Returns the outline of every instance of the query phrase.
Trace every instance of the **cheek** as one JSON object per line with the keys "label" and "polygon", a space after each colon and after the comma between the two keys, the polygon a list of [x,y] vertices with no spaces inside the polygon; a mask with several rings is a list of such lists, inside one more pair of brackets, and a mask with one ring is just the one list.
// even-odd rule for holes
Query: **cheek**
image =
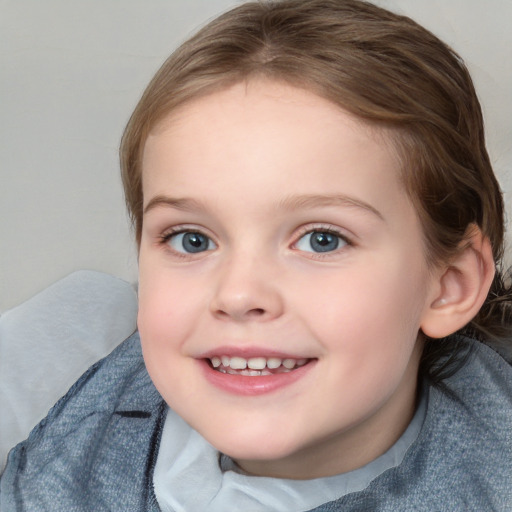
{"label": "cheek", "polygon": [[209,289],[202,280],[193,279],[193,276],[181,269],[177,271],[168,268],[156,259],[141,259],[139,265],[139,300],[138,325],[145,362],[152,378],[157,385],[167,386],[166,382],[185,371],[184,362],[190,350],[190,344],[186,345],[187,341],[193,338],[204,317],[203,313],[208,306],[208,298],[203,291]]}
{"label": "cheek", "polygon": [[319,319],[316,323],[316,335],[331,358],[327,358],[326,376],[337,389],[350,389],[354,392],[346,398],[355,411],[363,406],[370,408],[379,404],[393,393],[408,371],[413,353],[417,344],[421,313],[422,280],[408,281],[403,275],[402,268],[398,265],[384,267],[365,274],[348,276],[335,287],[330,287],[330,294],[333,298],[317,308],[314,316]]}
{"label": "cheek", "polygon": [[168,335],[168,331],[179,326],[178,320],[183,317],[189,305],[187,295],[190,286],[182,285],[179,274],[173,273],[163,265],[160,257],[154,255],[148,251],[147,253],[141,250],[139,261],[139,285],[138,294],[139,302],[138,325],[140,333],[152,333],[152,336],[157,338],[161,335]]}
{"label": "cheek", "polygon": [[424,300],[425,285],[423,272],[419,269],[410,269],[404,272],[405,263],[396,258],[382,258],[378,261],[366,261],[358,267],[353,266],[330,276],[318,276],[307,285],[308,295],[300,294],[300,285],[293,295],[300,304],[299,309],[311,320],[310,324],[316,337],[324,343],[329,345],[329,350],[356,353],[364,358],[366,350],[371,354],[379,353],[386,358],[391,345],[401,350],[407,345],[412,347],[417,337]]}
{"label": "cheek", "polygon": [[140,273],[138,325],[144,360],[148,371],[156,387],[167,403],[174,406],[173,397],[187,396],[194,390],[188,385],[191,381],[188,377],[189,363],[184,362],[182,344],[193,327],[195,314],[183,291],[182,287],[162,271],[148,270],[144,267]]}
{"label": "cheek", "polygon": [[150,367],[153,357],[156,361],[167,352],[174,348],[173,338],[178,332],[180,328],[180,320],[186,312],[185,306],[186,300],[181,290],[162,269],[158,263],[141,255],[139,262],[139,286],[138,295],[139,299],[138,326],[145,358]]}
{"label": "cheek", "polygon": [[139,282],[139,298],[138,327],[144,343],[148,337],[153,340],[157,340],[163,336],[169,328],[169,324],[172,323],[170,316],[172,312],[171,305],[173,301],[171,290],[162,280],[153,279],[151,276],[141,274]]}

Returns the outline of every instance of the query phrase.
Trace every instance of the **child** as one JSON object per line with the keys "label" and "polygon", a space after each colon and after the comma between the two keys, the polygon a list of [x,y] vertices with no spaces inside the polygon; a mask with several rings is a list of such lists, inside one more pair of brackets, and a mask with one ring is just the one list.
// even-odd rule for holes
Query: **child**
{"label": "child", "polygon": [[126,128],[120,151],[127,204],[133,219],[139,250],[139,332],[89,370],[22,444],[12,451],[1,484],[0,505],[3,510],[323,511],[512,510],[512,369],[496,352],[476,339],[506,344],[510,328],[510,300],[499,269],[503,250],[503,208],[501,194],[486,153],[480,108],[468,72],[457,55],[416,23],[359,0],[285,0],[243,4],[212,22],[170,56],[146,90]]}

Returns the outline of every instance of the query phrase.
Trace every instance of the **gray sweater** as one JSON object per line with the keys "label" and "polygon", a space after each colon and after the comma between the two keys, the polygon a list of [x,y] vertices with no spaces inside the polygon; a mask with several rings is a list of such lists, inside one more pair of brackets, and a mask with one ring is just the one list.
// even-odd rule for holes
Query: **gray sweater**
{"label": "gray sweater", "polygon": [[[112,354],[89,369],[31,433],[29,438],[12,451],[0,483],[0,508],[1,512],[28,511],[76,512],[81,511],[159,511],[151,482],[167,407],[151,382],[143,363],[138,335],[135,334],[118,347]],[[473,356],[455,375],[445,381],[446,389],[434,387],[430,388],[426,416],[422,429],[401,463],[378,476],[363,491],[351,493],[316,508],[314,512],[408,511],[489,511],[512,512],[512,368],[490,348],[468,338],[467,343],[473,347]]]}

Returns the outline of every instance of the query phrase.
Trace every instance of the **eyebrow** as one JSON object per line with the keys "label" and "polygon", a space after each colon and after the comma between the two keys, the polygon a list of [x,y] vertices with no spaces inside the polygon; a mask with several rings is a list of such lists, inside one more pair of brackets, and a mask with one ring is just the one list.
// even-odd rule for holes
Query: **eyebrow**
{"label": "eyebrow", "polygon": [[175,198],[161,195],[157,195],[150,200],[143,210],[143,214],[145,214],[149,211],[161,206],[174,208],[185,211],[201,211],[205,210],[205,209],[201,202],[191,198]]}
{"label": "eyebrow", "polygon": [[290,196],[281,201],[281,206],[285,209],[293,210],[305,208],[310,208],[326,206],[335,206],[354,207],[362,209],[376,216],[385,222],[383,215],[375,208],[371,205],[359,199],[348,196],[336,194],[328,195],[319,195],[309,194],[307,195]]}
{"label": "eyebrow", "polygon": [[[286,210],[297,210],[307,208],[334,206],[355,207],[366,211],[385,221],[383,215],[375,208],[369,204],[361,200],[343,195],[320,195],[309,194],[305,195],[296,195],[287,197],[280,202],[279,207]],[[143,210],[143,214],[158,207],[168,207],[185,211],[206,211],[205,207],[201,202],[191,198],[177,198],[161,195],[157,195],[151,199]]]}

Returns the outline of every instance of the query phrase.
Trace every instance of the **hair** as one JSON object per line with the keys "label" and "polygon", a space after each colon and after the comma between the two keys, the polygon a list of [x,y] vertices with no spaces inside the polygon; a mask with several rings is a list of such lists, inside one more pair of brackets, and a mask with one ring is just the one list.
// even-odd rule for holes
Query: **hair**
{"label": "hair", "polygon": [[[189,101],[254,77],[265,77],[306,89],[330,101],[368,123],[390,134],[401,160],[400,177],[422,223],[428,262],[433,266],[440,262],[448,262],[464,244],[472,227],[476,224],[490,241],[498,270],[487,299],[479,314],[463,331],[484,340],[505,340],[511,332],[510,293],[506,288],[501,270],[504,239],[503,198],[486,150],[481,109],[470,75],[462,60],[452,49],[414,21],[361,0],[282,0],[246,2],[213,20],[182,45],[167,59],[148,86],[130,118],[122,139],[120,153],[125,197],[138,244],[141,240],[143,199],[142,180],[142,157],[147,136],[168,114]],[[420,371],[438,382],[454,371],[453,354],[461,351],[456,337],[440,340],[426,339]]]}

